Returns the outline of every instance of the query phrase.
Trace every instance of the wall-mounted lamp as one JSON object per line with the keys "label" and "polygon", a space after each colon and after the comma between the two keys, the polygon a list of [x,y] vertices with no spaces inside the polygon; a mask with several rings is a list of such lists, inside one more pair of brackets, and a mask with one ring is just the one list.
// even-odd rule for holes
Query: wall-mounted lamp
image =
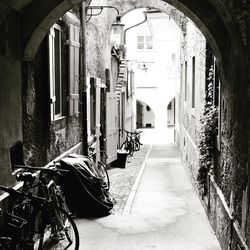
{"label": "wall-mounted lamp", "polygon": [[[112,6],[90,6],[86,7],[86,16],[90,17],[85,21],[88,22],[93,16],[97,16],[101,14],[104,8],[107,8],[116,10],[117,14],[116,18],[116,22],[113,24],[112,25],[111,40],[117,44],[118,46],[123,45],[124,29],[124,27],[125,25],[121,23],[121,17],[119,11],[116,7]],[[90,11],[90,13],[87,12]],[[97,11],[99,12],[96,12]]]}
{"label": "wall-mounted lamp", "polygon": [[[87,6],[86,9],[86,16],[90,17],[85,21],[88,22],[93,16],[97,16],[101,14],[104,8],[115,9],[117,12],[117,16],[116,18],[117,22],[120,22],[120,17],[121,19],[119,11],[116,7],[112,6]],[[95,10],[100,11],[96,13],[95,14]],[[87,12],[90,10],[90,13]]]}
{"label": "wall-mounted lamp", "polygon": [[123,44],[124,38],[124,30],[125,24],[120,23],[120,22],[120,21],[113,24],[112,25],[111,37],[111,41],[116,43],[116,44],[120,46],[121,45],[125,45]]}

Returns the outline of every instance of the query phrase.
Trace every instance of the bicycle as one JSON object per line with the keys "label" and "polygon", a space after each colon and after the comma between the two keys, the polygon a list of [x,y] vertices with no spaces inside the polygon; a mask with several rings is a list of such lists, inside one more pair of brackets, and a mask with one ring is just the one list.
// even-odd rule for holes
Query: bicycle
{"label": "bicycle", "polygon": [[[49,168],[43,168],[35,167],[20,165],[13,165],[14,168],[18,168],[18,170],[25,170],[25,172],[18,172],[16,176],[17,181],[24,181],[23,187],[23,191],[26,192],[33,190],[39,195],[54,202],[55,206],[60,207],[70,214],[70,212],[66,204],[64,195],[60,187],[56,182],[56,177],[68,172],[67,170],[63,170],[58,168],[61,164],[54,163],[54,165]],[[37,172],[34,174],[31,172]]]}
{"label": "bicycle", "polygon": [[134,151],[138,151],[140,150],[140,146],[143,145],[140,141],[140,135],[144,132],[142,131],[135,131],[133,132],[132,133],[132,139],[134,142]]}
{"label": "bicycle", "polygon": [[132,136],[132,132],[130,132],[126,130],[122,129],[124,130],[120,130],[120,131],[124,131],[126,133],[126,137],[125,140],[120,147],[121,150],[125,150],[127,151],[127,155],[132,156],[133,156],[134,152],[134,142]]}
{"label": "bicycle", "polygon": [[38,168],[16,165],[15,167],[36,171],[39,170],[38,176],[29,172],[19,173],[16,178],[20,181],[24,181],[24,184],[22,192],[16,191],[13,189],[0,186],[0,190],[10,193],[10,197],[13,202],[12,204],[11,211],[13,214],[24,218],[27,222],[22,231],[22,235],[21,239],[30,247],[22,249],[70,249],[79,250],[79,234],[75,223],[69,212],[61,191],[50,176],[62,171],[62,170]]}
{"label": "bicycle", "polygon": [[26,246],[25,243],[20,240],[21,231],[23,227],[27,222],[27,221],[22,218],[7,212],[0,209],[0,249],[4,250],[19,249],[25,249]]}
{"label": "bicycle", "polygon": [[124,131],[126,134],[126,136],[125,140],[120,147],[120,149],[125,149],[127,151],[127,155],[132,156],[133,156],[134,152],[135,151],[139,151],[142,144],[140,141],[140,135],[142,132],[143,131],[136,132],[138,131],[131,132],[124,129],[120,131]]}

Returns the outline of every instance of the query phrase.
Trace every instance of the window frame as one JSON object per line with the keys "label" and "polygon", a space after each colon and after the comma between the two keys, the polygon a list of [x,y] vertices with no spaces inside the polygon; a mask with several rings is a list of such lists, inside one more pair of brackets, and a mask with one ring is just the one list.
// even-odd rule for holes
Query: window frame
{"label": "window frame", "polygon": [[[142,50],[152,50],[153,48],[153,36],[151,35],[137,35],[137,50],[141,51]],[[141,37],[143,38],[143,41],[140,42],[138,41],[140,36]],[[141,44],[144,46],[141,48],[139,48],[138,45]],[[147,38],[151,38],[151,41],[149,42],[148,43]],[[150,45],[151,42],[151,47],[147,47]]]}
{"label": "window frame", "polygon": [[195,87],[196,81],[196,63],[195,56],[193,56],[192,59],[192,98],[191,102],[192,101],[191,105],[192,109],[195,109],[195,95],[196,85]]}
{"label": "window frame", "polygon": [[187,72],[188,70],[187,59],[184,63],[184,102],[187,102],[187,91],[188,77],[188,72]]}
{"label": "window frame", "polygon": [[[51,107],[51,120],[54,121],[60,119],[63,115],[63,103],[62,105],[63,92],[62,87],[63,89],[62,82],[62,27],[58,24],[54,24],[50,29],[50,36],[51,42],[49,42],[50,63],[49,67],[50,73],[50,82],[49,80],[50,87],[51,105],[54,107]],[[58,52],[59,50],[58,57],[58,69],[59,71],[57,75],[56,71],[56,50],[55,52],[56,46],[56,35],[55,28],[58,32]],[[58,96],[56,92],[56,83],[59,82],[59,111],[60,112],[56,113],[56,103],[58,99]],[[59,78],[57,80],[56,78],[58,74]]]}

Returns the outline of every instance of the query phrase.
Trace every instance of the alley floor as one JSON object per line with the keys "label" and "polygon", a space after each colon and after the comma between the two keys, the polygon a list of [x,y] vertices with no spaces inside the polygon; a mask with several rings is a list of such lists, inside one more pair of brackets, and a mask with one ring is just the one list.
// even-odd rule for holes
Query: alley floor
{"label": "alley floor", "polygon": [[111,215],[102,218],[94,219],[77,219],[77,223],[80,234],[81,245],[79,249],[88,250],[121,250],[136,249],[141,250],[145,249],[180,250],[219,250],[220,246],[208,221],[202,206],[188,178],[187,174],[180,161],[180,157],[178,147],[173,143],[174,133],[174,129],[169,129],[163,133],[155,130],[145,130],[143,141],[144,145],[141,150],[132,157],[128,158],[125,169],[119,168],[109,170],[111,182],[111,193],[117,201],[117,203]]}

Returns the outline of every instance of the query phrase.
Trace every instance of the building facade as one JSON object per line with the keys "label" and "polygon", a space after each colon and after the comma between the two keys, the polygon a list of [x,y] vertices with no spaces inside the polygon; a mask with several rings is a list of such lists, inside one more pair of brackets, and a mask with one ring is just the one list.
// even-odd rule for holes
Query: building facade
{"label": "building facade", "polygon": [[[169,125],[174,125],[174,106],[172,103],[175,96],[175,87],[179,80],[179,65],[178,60],[180,56],[180,47],[181,31],[173,19],[159,10],[153,9],[143,9],[139,9],[136,11],[131,12],[124,16],[123,20],[125,24],[128,67],[132,69],[135,75],[135,100],[134,109],[137,110],[137,127],[148,127],[165,128]],[[140,25],[132,27],[141,21]],[[135,24],[130,24],[133,20]]]}

